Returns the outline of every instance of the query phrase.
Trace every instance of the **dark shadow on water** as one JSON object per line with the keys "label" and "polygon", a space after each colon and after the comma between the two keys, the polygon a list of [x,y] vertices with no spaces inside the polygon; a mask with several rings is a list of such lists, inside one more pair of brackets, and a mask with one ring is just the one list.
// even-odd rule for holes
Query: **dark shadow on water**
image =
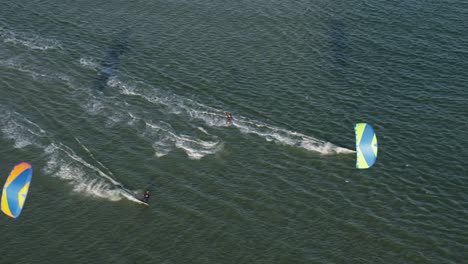
{"label": "dark shadow on water", "polygon": [[336,20],[331,20],[329,27],[329,33],[331,41],[331,50],[333,62],[337,67],[342,69],[346,68],[349,64],[349,44],[348,35],[347,31],[346,26],[342,21]]}
{"label": "dark shadow on water", "polygon": [[112,41],[110,46],[109,46],[103,59],[100,64],[98,71],[97,77],[92,86],[95,90],[104,91],[107,86],[108,79],[115,75],[115,71],[119,68],[121,61],[121,56],[129,50],[129,42],[130,30],[126,29],[115,36]]}

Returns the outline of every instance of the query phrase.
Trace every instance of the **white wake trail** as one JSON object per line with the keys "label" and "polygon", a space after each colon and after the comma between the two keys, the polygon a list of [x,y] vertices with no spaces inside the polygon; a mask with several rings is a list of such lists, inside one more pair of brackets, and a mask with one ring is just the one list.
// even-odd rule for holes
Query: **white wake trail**
{"label": "white wake trail", "polygon": [[1,130],[6,138],[13,140],[15,148],[20,148],[33,147],[43,150],[44,155],[47,160],[46,164],[43,168],[44,173],[61,179],[66,181],[73,186],[73,191],[113,201],[117,201],[123,198],[136,202],[141,202],[134,196],[134,192],[124,187],[121,183],[114,179],[112,173],[100,162],[92,155],[91,151],[77,139],[81,146],[90,154],[91,158],[108,171],[108,174],[87,162],[73,151],[73,149],[60,142],[53,140],[51,134],[32,121],[20,114],[16,112],[0,108],[3,117],[0,121]]}
{"label": "white wake trail", "polygon": [[[60,146],[54,146],[61,150],[65,153],[72,159],[76,161],[94,171],[98,173],[102,177],[106,179],[112,183],[116,187],[115,192],[131,201],[140,202],[133,194],[135,194],[132,191],[124,187],[123,184],[117,181],[112,177],[113,175],[108,168],[104,166],[101,162],[97,161],[87,147],[84,146],[79,140],[75,138],[80,144],[90,155],[95,161],[108,171],[111,175],[106,174],[98,168],[92,165],[85,161],[75,153],[72,149],[67,146],[60,143]],[[91,192],[95,194],[95,190],[99,190],[99,188],[87,188],[91,186],[96,186],[95,182],[91,181],[88,186],[84,186],[84,189]]]}
{"label": "white wake trail", "polygon": [[4,43],[10,43],[14,45],[20,45],[28,48],[34,50],[43,50],[43,51],[51,49],[61,49],[62,47],[60,41],[50,38],[43,37],[39,35],[32,33],[19,32],[12,30],[5,29],[0,27],[0,39],[2,39]]}
{"label": "white wake trail", "polygon": [[[132,191],[126,188],[120,183],[116,181],[111,177],[114,176],[110,169],[108,168],[98,160],[96,159],[92,153],[78,138],[74,137],[75,139],[80,145],[89,155],[94,161],[107,171],[112,176],[110,176],[106,175],[104,174],[106,173],[101,172],[106,178],[114,181],[114,185],[120,187],[123,192],[120,194],[129,200],[139,203],[141,203],[141,201],[135,197],[135,193]],[[100,169],[95,168],[98,170]]]}
{"label": "white wake trail", "polygon": [[103,168],[106,169],[106,170],[109,174],[113,176],[112,172],[103,164],[95,158],[91,151],[83,144],[81,142],[78,138],[74,137],[75,139],[79,144],[89,155],[93,160]]}
{"label": "white wake trail", "polygon": [[[214,108],[189,99],[174,94],[170,94],[150,85],[140,82],[128,84],[114,78],[110,85],[120,89],[121,94],[140,97],[153,104],[166,106],[172,113],[177,114],[183,113],[188,115],[193,119],[203,120],[209,127],[223,127],[227,126],[223,110]],[[288,145],[320,153],[325,155],[336,154],[345,154],[354,153],[354,150],[349,149],[335,145],[333,143],[322,140],[297,132],[277,127],[239,115],[234,115],[234,120],[232,126],[238,128],[242,133],[249,134],[255,134],[269,141],[282,145]]]}

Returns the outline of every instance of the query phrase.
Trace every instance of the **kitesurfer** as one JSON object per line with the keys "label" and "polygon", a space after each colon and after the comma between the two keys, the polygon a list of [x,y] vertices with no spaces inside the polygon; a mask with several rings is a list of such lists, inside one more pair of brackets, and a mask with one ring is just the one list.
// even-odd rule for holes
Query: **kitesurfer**
{"label": "kitesurfer", "polygon": [[150,197],[150,193],[147,189],[147,191],[145,191],[144,196],[142,200],[143,202],[148,203]]}
{"label": "kitesurfer", "polygon": [[233,120],[232,114],[228,112],[225,112],[224,115],[226,119],[227,123],[227,124],[231,124],[232,122],[232,118]]}

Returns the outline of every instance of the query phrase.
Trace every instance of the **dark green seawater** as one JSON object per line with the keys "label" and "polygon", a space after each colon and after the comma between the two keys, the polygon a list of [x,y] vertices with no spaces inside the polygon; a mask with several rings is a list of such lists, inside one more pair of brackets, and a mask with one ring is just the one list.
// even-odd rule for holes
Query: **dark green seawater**
{"label": "dark green seawater", "polygon": [[[0,215],[0,263],[67,263],[223,263],[468,263],[468,3],[460,0],[420,1],[270,1],[180,0],[158,1],[0,1],[0,177],[2,186],[11,168],[20,161],[29,161],[35,170],[26,204],[18,220]],[[355,170],[354,123],[372,123],[380,143],[377,163],[368,170]],[[149,208],[136,200],[146,188],[153,191]],[[233,112],[234,124],[227,127],[222,112]]]}

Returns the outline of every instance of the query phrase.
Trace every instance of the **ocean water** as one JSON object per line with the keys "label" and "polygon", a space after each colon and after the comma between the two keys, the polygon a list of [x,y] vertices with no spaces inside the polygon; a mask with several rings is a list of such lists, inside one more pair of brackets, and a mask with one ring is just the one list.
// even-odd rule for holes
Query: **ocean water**
{"label": "ocean water", "polygon": [[[17,220],[0,216],[0,263],[269,263],[465,263],[468,258],[468,72],[468,5],[462,1],[267,1],[181,0],[157,1],[0,1],[0,179],[3,183],[12,167],[21,160],[33,164],[34,175],[25,207]],[[368,170],[355,169],[354,123],[372,123],[379,140],[379,154],[376,164]],[[147,188],[153,193],[148,208],[137,200]],[[232,112],[235,123],[227,126],[222,112]]]}

